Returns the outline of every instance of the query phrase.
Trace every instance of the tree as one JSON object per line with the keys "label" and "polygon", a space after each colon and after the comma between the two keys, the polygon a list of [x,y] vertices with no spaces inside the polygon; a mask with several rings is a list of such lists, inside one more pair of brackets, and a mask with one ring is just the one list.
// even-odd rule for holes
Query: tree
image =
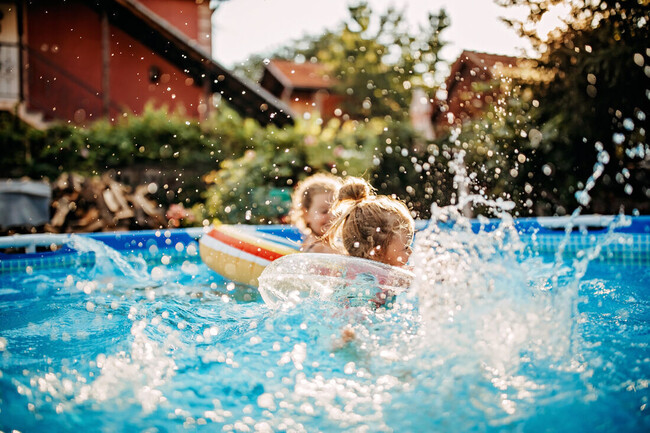
{"label": "tree", "polygon": [[[622,205],[648,213],[650,151],[647,140],[650,87],[650,33],[646,30],[650,17],[650,5],[647,1],[623,0],[566,1],[562,0],[496,0],[503,7],[524,6],[529,12],[526,20],[509,22],[521,35],[529,39],[540,54],[539,67],[550,73],[552,78],[531,87],[537,103],[529,112],[530,124],[543,134],[535,152],[534,177],[548,201],[552,202],[554,209],[575,207],[578,203],[593,212],[616,213]],[[536,32],[536,26],[552,8],[561,4],[569,10],[565,29],[557,28],[545,41]],[[587,188],[585,181],[602,167],[601,177],[590,192],[591,200],[584,193],[571,200],[553,195],[552,190],[563,192]]]}
{"label": "tree", "polygon": [[[321,35],[305,38],[277,51],[271,57],[299,61],[317,62],[328,66],[330,74],[339,81],[334,91],[346,96],[343,110],[355,119],[390,116],[394,121],[407,118],[412,88],[418,86],[431,88],[433,84],[433,75],[440,60],[438,54],[444,43],[440,36],[449,23],[445,10],[441,10],[436,14],[429,14],[427,26],[420,26],[419,32],[413,35],[408,23],[404,20],[403,12],[391,8],[377,18],[366,2],[349,7],[350,18],[337,29],[325,32]],[[256,76],[256,69],[252,62],[259,64],[260,56],[255,56],[238,70],[249,76]]]}
{"label": "tree", "polygon": [[[227,221],[240,221],[243,214],[252,222],[277,222],[286,211],[286,205],[271,199],[272,193],[280,194],[307,174],[317,171],[329,171],[342,175],[360,175],[368,178],[381,194],[393,194],[406,200],[415,214],[427,218],[432,200],[442,205],[449,203],[450,179],[445,170],[448,153],[435,146],[417,150],[415,144],[419,138],[407,120],[412,90],[417,86],[431,89],[439,52],[444,44],[439,34],[450,24],[444,11],[428,15],[428,23],[415,34],[405,21],[402,12],[391,8],[378,17],[365,2],[349,8],[350,18],[336,29],[292,43],[268,57],[324,64],[338,83],[334,91],[347,96],[344,109],[346,114],[323,125],[298,119],[295,127],[281,131],[267,130],[242,158],[224,163],[221,168],[206,177],[209,187],[206,193],[205,215]],[[259,68],[267,56],[257,55],[238,67],[238,72],[259,80]]]}

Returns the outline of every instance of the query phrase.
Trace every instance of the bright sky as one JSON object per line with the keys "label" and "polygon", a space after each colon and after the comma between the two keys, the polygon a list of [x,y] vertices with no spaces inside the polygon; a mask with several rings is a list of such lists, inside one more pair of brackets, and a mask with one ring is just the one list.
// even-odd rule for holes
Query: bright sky
{"label": "bright sky", "polygon": [[[348,17],[347,5],[351,2],[356,5],[356,0],[230,0],[221,4],[213,16],[213,51],[215,59],[228,67],[245,60],[252,54],[268,54],[291,41],[307,35],[319,34],[323,29],[333,29]],[[515,16],[515,11],[499,7],[491,0],[367,0],[373,11],[382,12],[392,5],[399,9],[404,8],[406,17],[415,29],[426,23],[428,12],[436,12],[443,6],[451,20],[451,25],[442,34],[448,44],[441,54],[444,60],[453,62],[463,49],[510,55],[520,55],[530,47],[526,42],[518,38],[514,32],[498,19],[501,15]]]}

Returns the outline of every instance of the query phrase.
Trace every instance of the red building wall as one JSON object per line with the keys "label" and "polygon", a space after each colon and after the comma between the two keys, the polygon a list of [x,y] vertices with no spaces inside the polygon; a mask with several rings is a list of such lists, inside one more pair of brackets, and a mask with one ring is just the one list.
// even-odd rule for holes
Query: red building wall
{"label": "red building wall", "polygon": [[317,93],[317,106],[321,113],[323,120],[326,121],[336,116],[335,113],[337,109],[342,109],[343,104],[345,100],[345,96],[327,92],[319,96]]}
{"label": "red building wall", "polygon": [[296,115],[303,116],[305,112],[312,113],[317,111],[323,120],[327,121],[335,116],[335,110],[342,107],[342,104],[345,98],[341,95],[333,94],[323,89],[320,90],[308,89],[302,90],[295,90],[287,94],[282,95],[281,100],[287,104]]}
{"label": "red building wall", "polygon": [[[211,13],[209,9],[209,0],[140,0],[141,3],[187,36],[196,41],[211,52],[210,48],[211,44],[209,33],[211,33],[209,20]],[[208,23],[202,23],[201,19],[208,20]],[[207,28],[203,27],[207,24]]]}
{"label": "red building wall", "polygon": [[[193,80],[179,69],[164,59],[156,55],[149,49],[120,30],[111,27],[111,39],[110,80],[111,98],[121,105],[126,105],[135,113],[141,112],[147,102],[151,101],[156,108],[166,105],[171,111],[179,110],[190,116],[196,117],[199,115],[198,106],[203,97],[202,89],[194,85]],[[149,75],[151,66],[157,67],[160,72],[160,79],[155,83],[150,81]]]}
{"label": "red building wall", "polygon": [[474,118],[483,113],[485,106],[491,104],[498,95],[499,87],[493,83],[493,77],[487,72],[478,68],[472,69],[468,67],[464,67],[456,78],[456,82],[452,90],[448,96],[448,113],[452,113],[456,124],[460,124],[469,119]]}
{"label": "red building wall", "polygon": [[102,111],[101,85],[102,81],[101,40],[101,25],[99,15],[87,7],[49,2],[44,6],[40,5],[28,6],[25,14],[27,47],[26,51],[27,71],[27,99],[31,108],[41,111],[49,118],[74,119],[75,110],[84,109],[87,117],[99,117]]}
{"label": "red building wall", "polygon": [[[62,4],[58,2],[35,2],[27,5],[24,18],[26,37],[26,99],[30,108],[43,112],[46,117],[73,121],[82,124],[103,116],[102,29],[101,18],[98,12],[83,4],[82,0],[73,0]],[[122,111],[140,113],[147,102],[151,101],[158,107],[165,105],[171,110],[179,109],[192,116],[199,116],[199,104],[203,98],[203,91],[180,69],[155,54],[148,48],[119,29],[110,26],[109,94],[111,119],[117,117]],[[150,70],[153,65],[160,71],[158,82],[150,82]],[[195,2],[171,1],[153,2],[167,5],[172,8],[181,3],[187,6]]]}

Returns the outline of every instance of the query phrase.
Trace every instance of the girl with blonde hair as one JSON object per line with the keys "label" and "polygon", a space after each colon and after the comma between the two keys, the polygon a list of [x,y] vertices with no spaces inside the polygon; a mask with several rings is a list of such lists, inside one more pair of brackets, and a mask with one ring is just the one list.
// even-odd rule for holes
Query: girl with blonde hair
{"label": "girl with blonde hair", "polygon": [[324,237],[328,239],[330,243],[340,250],[346,251],[349,255],[377,261],[394,266],[405,266],[412,252],[410,247],[414,234],[414,220],[405,204],[397,199],[385,195],[376,196],[369,183],[360,178],[350,177],[345,182],[338,192],[338,198],[334,206],[335,219]]}
{"label": "girl with blonde hair", "polygon": [[[385,195],[377,196],[369,184],[361,178],[349,177],[338,192],[338,198],[334,206],[335,219],[325,236],[332,245],[352,256],[368,259],[399,267],[405,266],[412,252],[410,245],[413,240],[415,228],[414,221],[405,203]],[[342,329],[340,339],[335,340],[333,347],[336,351],[357,338],[351,323]],[[388,304],[395,297],[391,291],[380,288],[371,302],[377,307]]]}
{"label": "girl with blonde hair", "polygon": [[305,237],[301,248],[302,252],[325,253],[332,253],[336,252],[323,237],[327,231],[332,220],[331,207],[336,198],[342,182],[338,177],[323,173],[310,176],[297,184],[292,197],[292,207],[290,213],[291,222],[298,227]]}

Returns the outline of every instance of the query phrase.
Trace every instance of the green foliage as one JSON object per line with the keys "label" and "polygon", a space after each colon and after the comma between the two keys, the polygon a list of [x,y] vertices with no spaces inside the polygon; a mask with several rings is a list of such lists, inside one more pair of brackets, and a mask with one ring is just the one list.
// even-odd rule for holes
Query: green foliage
{"label": "green foliage", "polygon": [[[529,87],[540,107],[528,111],[542,135],[536,154],[536,166],[547,165],[546,171],[550,176],[533,173],[540,189],[538,197],[549,213],[561,213],[579,205],[571,193],[583,186],[594,170],[599,152],[601,161],[606,161],[603,174],[589,194],[593,197],[590,203],[583,202],[589,212],[617,213],[622,205],[629,209],[635,208],[644,213],[650,212],[649,200],[650,194],[647,163],[650,152],[647,141],[650,79],[649,67],[650,61],[650,34],[647,30],[647,24],[650,20],[650,6],[647,1],[625,0],[609,0],[568,2],[559,0],[498,0],[503,6],[524,5],[530,10],[526,21],[510,23],[523,35],[527,37],[540,52],[539,68],[552,77]],[[560,4],[569,6],[568,29],[555,31],[545,42],[534,32],[534,26],[551,7]]]}
{"label": "green foliage", "polygon": [[43,169],[42,164],[38,157],[39,152],[42,147],[45,140],[45,134],[41,131],[36,130],[21,122],[18,117],[6,112],[0,112],[0,149],[2,152],[2,158],[0,158],[0,170],[3,174],[3,177],[12,178],[16,178],[24,176],[38,178],[38,170]]}
{"label": "green foliage", "polygon": [[[428,151],[434,148],[420,142],[409,124],[378,118],[362,121],[333,119],[324,125],[319,120],[299,121],[295,126],[279,129],[274,126],[263,127],[249,119],[242,119],[224,107],[206,122],[198,122],[149,108],[142,115],[126,118],[114,125],[100,120],[86,129],[67,125],[56,125],[45,131],[35,131],[15,123],[12,117],[0,118],[3,126],[0,135],[7,144],[12,139],[15,145],[7,147],[7,158],[2,162],[21,176],[56,178],[62,172],[70,171],[88,175],[102,174],[109,170],[121,174],[123,182],[134,186],[143,182],[157,182],[159,189],[153,196],[165,207],[180,202],[191,209],[196,224],[206,218],[215,218],[224,222],[277,223],[285,221],[293,185],[314,172],[330,172],[343,176],[352,175],[365,177],[383,194],[394,194],[406,200],[415,212],[426,217],[432,200],[444,205],[448,182],[444,170],[443,158]],[[153,180],[141,176],[146,169],[161,174]],[[25,142],[32,153],[31,161],[25,158]]]}
{"label": "green foliage", "polygon": [[[515,202],[514,216],[544,215],[559,210],[563,213],[562,206],[571,202],[577,181],[575,178],[566,179],[567,184],[564,189],[558,189],[552,175],[553,170],[565,171],[569,168],[564,165],[555,148],[540,139],[547,131],[542,132],[538,128],[536,116],[538,112],[533,105],[532,92],[511,83],[503,87],[504,95],[501,103],[490,105],[482,117],[467,123],[450,137],[446,138],[450,145],[452,154],[461,151],[465,152],[464,164],[471,180],[469,193],[478,194],[487,199],[501,198]],[[484,214],[489,210],[478,204],[473,211],[478,214]]]}
{"label": "green foliage", "polygon": [[205,206],[200,206],[201,218],[215,218],[223,222],[279,223],[284,221],[290,205],[289,201],[293,184],[316,172],[329,172],[343,176],[360,176],[368,179],[380,194],[394,195],[406,201],[416,217],[427,218],[432,201],[442,206],[449,204],[453,189],[453,182],[446,169],[450,154],[447,148],[423,142],[408,124],[376,118],[366,122],[348,121],[341,124],[335,118],[323,127],[316,122],[299,122],[295,127],[279,130],[273,127],[262,129],[255,145],[240,158],[224,162],[221,167],[205,176],[206,183],[210,185],[205,193]]}
{"label": "green foliage", "polygon": [[206,191],[205,217],[218,219],[224,222],[278,223],[287,214],[292,187],[296,182],[313,173],[327,171],[344,175],[365,175],[370,170],[378,138],[386,124],[378,120],[362,123],[351,121],[341,125],[336,118],[323,127],[316,122],[300,122],[294,127],[286,127],[281,130],[271,126],[257,129],[253,143],[242,157],[224,162],[221,167],[205,176],[205,181],[210,185]]}
{"label": "green foliage", "polygon": [[85,175],[98,175],[110,171],[116,173],[116,179],[134,185],[152,181],[150,173],[159,173],[152,179],[160,184],[155,198],[164,205],[174,202],[183,201],[188,204],[193,204],[200,199],[200,193],[204,187],[200,179],[201,175],[217,166],[222,160],[242,155],[251,138],[252,131],[256,131],[259,127],[255,121],[242,119],[233,111],[224,106],[206,121],[201,122],[176,114],[168,114],[166,108],[155,109],[148,105],[141,115],[124,117],[114,124],[104,120],[97,121],[86,129],[69,124],[56,124],[44,131],[35,130],[19,122],[16,117],[6,115],[0,118],[0,138],[5,155],[0,163],[0,167],[8,178],[26,176],[37,179],[54,179],[64,172],[75,172]]}
{"label": "green foliage", "polygon": [[66,128],[55,144],[46,147],[43,156],[71,166],[63,168],[75,167],[85,171],[100,169],[119,168],[154,161],[162,164],[169,163],[183,167],[189,167],[195,164],[212,164],[220,158],[215,155],[214,146],[217,137],[211,136],[206,137],[210,132],[204,130],[198,122],[189,120],[179,115],[169,116],[164,108],[158,110],[146,109],[141,116],[128,116],[114,125],[105,120],[96,121],[87,129]]}
{"label": "green foliage", "polygon": [[[439,35],[450,24],[443,9],[437,14],[429,14],[428,24],[414,31],[404,19],[403,12],[392,8],[377,17],[366,3],[362,3],[349,7],[350,17],[340,28],[325,32],[320,35],[304,39],[282,49],[269,57],[317,62],[328,67],[331,76],[339,80],[334,90],[345,97],[343,111],[356,119],[390,116],[390,118],[398,120],[407,118],[412,88],[418,86],[431,89],[433,78],[439,60],[439,51],[445,45]],[[260,57],[255,57],[238,69],[250,77],[258,76],[252,61],[261,66]]]}
{"label": "green foliage", "polygon": [[99,120],[86,129],[67,124],[57,124],[44,131],[37,131],[19,123],[12,117],[3,117],[0,121],[0,136],[7,153],[2,162],[3,167],[14,176],[53,177],[64,171],[74,171],[84,174],[93,174],[110,169],[118,169],[135,165],[153,163],[161,165],[169,164],[179,167],[211,166],[223,159],[241,154],[241,144],[246,134],[246,123],[230,110],[225,109],[208,121],[202,124],[179,115],[169,115],[164,107],[156,110],[148,106],[140,116],[128,116],[113,124],[105,120]]}
{"label": "green foliage", "polygon": [[378,138],[379,146],[374,157],[371,182],[380,194],[393,195],[405,201],[411,210],[414,216],[425,219],[429,217],[432,202],[442,206],[451,204],[455,193],[455,188],[453,184],[453,177],[448,171],[448,163],[452,156],[449,145],[442,143],[428,143],[416,134],[409,124],[401,122],[392,122],[382,133]]}

